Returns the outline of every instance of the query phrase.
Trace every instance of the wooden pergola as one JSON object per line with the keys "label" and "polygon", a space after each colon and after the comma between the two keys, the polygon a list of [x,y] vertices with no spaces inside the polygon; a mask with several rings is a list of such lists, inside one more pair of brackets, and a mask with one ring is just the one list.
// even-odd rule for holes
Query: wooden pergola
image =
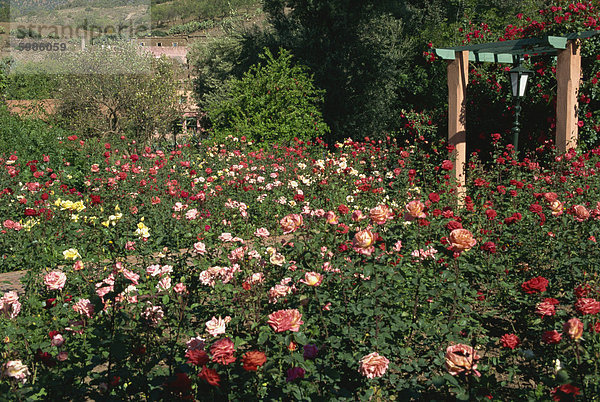
{"label": "wooden pergola", "polygon": [[565,152],[577,146],[578,130],[578,94],[581,72],[580,40],[599,34],[595,31],[575,33],[564,36],[548,36],[541,38],[531,38],[455,47],[434,49],[437,56],[448,61],[447,69],[448,83],[448,139],[450,144],[454,145],[456,161],[454,175],[458,185],[459,199],[465,196],[466,133],[465,129],[466,93],[468,82],[468,62],[508,63],[518,65],[525,55],[532,57],[547,55],[557,56],[557,70],[556,143],[559,150]]}

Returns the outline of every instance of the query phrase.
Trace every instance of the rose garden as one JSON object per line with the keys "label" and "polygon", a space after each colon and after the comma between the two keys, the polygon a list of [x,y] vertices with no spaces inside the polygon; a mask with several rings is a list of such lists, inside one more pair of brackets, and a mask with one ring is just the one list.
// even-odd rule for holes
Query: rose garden
{"label": "rose garden", "polygon": [[[212,139],[189,137],[182,143],[140,141],[132,135],[88,136],[53,125],[0,114],[2,130],[13,133],[0,150],[0,272],[26,271],[19,288],[0,294],[0,400],[319,400],[540,400],[598,400],[600,393],[600,183],[599,112],[600,40],[590,39],[582,45],[583,67],[579,112],[580,146],[561,154],[552,145],[555,69],[551,58],[527,60],[539,75],[524,111],[523,141],[530,148],[515,152],[506,123],[514,113],[498,88],[509,85],[503,66],[472,66],[467,128],[478,134],[467,160],[464,194],[454,180],[456,148],[445,140],[444,113],[402,111],[403,129],[371,138],[324,140],[330,133],[316,110],[300,118],[285,109],[283,121],[296,123],[279,142],[272,128],[258,119],[245,135],[223,129],[216,118]],[[502,40],[576,30],[595,30],[600,19],[595,2],[540,10],[540,20],[525,19],[520,26],[507,26]],[[260,81],[265,70],[278,66],[302,76],[268,90],[291,93],[315,89],[302,83],[304,70],[290,68],[291,55],[282,51],[278,57],[266,52],[267,67],[237,82]],[[425,65],[431,75],[445,68],[427,49]],[[492,35],[483,27],[465,35],[467,41]],[[296,135],[295,129],[307,123],[311,131]],[[224,105],[222,109],[234,116],[236,106]]]}

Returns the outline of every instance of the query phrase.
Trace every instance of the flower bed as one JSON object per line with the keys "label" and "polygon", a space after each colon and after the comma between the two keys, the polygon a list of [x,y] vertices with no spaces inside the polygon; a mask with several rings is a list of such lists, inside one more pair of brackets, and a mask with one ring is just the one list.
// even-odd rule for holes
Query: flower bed
{"label": "flower bed", "polygon": [[510,150],[495,149],[494,166],[484,169],[475,156],[470,160],[467,197],[460,207],[449,175],[453,166],[446,148],[431,146],[428,151],[385,141],[345,142],[330,154],[320,143],[253,151],[241,140],[215,147],[183,146],[171,152],[141,149],[123,139],[109,144],[85,143],[72,136],[63,146],[85,163],[43,156],[27,161],[12,153],[0,159],[0,208],[3,218],[0,246],[3,271],[28,269],[24,295],[8,292],[1,299],[3,342],[1,392],[18,398],[121,399],[380,399],[532,399],[592,398],[599,394],[600,313],[598,270],[600,254],[596,241],[600,228],[599,151],[559,156],[547,167],[530,160],[515,161]]}

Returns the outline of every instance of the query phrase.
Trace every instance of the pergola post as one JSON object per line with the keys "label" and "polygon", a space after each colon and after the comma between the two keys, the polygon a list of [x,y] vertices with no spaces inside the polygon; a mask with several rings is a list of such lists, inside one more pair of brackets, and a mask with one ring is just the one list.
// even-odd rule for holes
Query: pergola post
{"label": "pergola post", "polygon": [[578,136],[578,94],[580,82],[581,68],[581,61],[579,40],[570,40],[567,44],[566,49],[559,52],[558,55],[556,77],[557,75],[557,82],[556,131],[556,144],[560,152],[564,153],[572,148],[576,148]]}
{"label": "pergola post", "polygon": [[455,59],[448,62],[447,71],[448,81],[448,142],[454,146],[455,167],[454,168],[454,178],[457,184],[457,192],[459,203],[461,205],[466,194],[466,179],[465,175],[466,155],[466,133],[465,129],[466,115],[466,93],[468,81],[468,71],[469,51],[457,51]]}

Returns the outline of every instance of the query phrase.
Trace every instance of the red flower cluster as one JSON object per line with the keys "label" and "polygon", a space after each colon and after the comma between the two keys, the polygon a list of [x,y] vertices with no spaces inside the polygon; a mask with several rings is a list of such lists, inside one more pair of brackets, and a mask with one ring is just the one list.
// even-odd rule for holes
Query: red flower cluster
{"label": "red flower cluster", "polygon": [[543,292],[545,292],[549,283],[547,279],[543,277],[539,276],[526,281],[520,286],[524,292],[528,294],[533,294]]}

